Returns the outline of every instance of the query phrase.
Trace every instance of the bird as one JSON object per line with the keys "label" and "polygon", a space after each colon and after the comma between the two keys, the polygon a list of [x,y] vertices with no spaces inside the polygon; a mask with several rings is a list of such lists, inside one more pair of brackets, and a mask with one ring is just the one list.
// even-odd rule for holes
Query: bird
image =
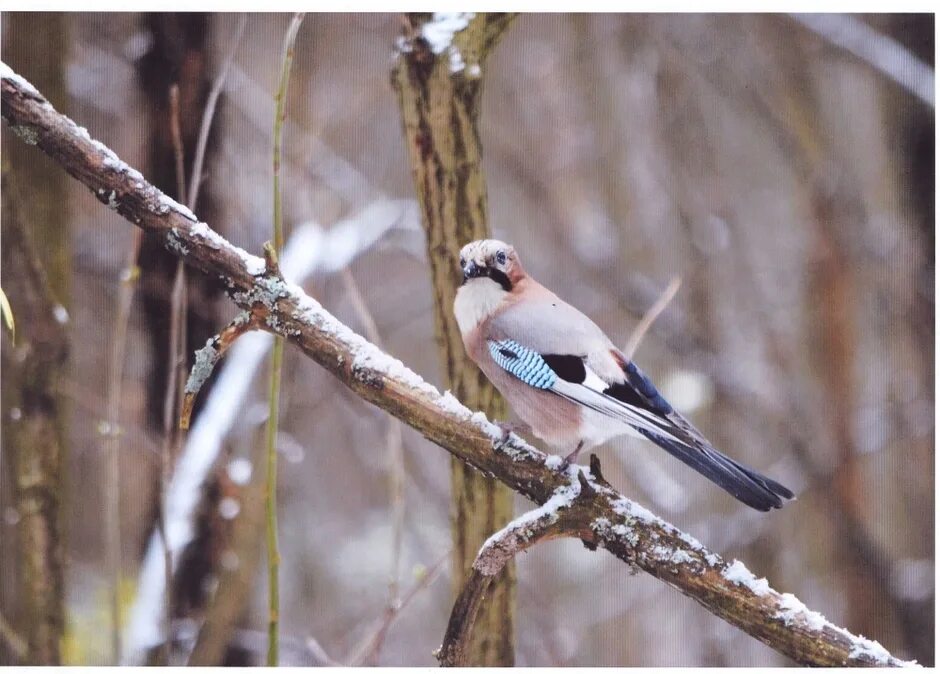
{"label": "bird", "polygon": [[[466,352],[534,435],[555,451],[566,454],[561,466],[567,468],[583,450],[592,448],[625,434],[651,441],[747,505],[764,512],[781,507],[795,496],[788,488],[720,452],[661,395],[651,380],[633,361],[627,358],[592,320],[527,274],[514,247],[496,239],[482,239],[465,244],[458,255],[462,279],[452,307]],[[503,425],[505,441],[512,425]]]}

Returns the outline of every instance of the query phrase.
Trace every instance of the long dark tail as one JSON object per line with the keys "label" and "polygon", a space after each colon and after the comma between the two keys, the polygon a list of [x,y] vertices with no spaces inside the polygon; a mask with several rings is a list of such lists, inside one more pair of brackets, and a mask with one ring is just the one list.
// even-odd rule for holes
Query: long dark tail
{"label": "long dark tail", "polygon": [[757,510],[764,511],[781,508],[786,500],[794,499],[794,495],[790,490],[773,480],[739,463],[723,454],[709,444],[693,440],[694,447],[690,447],[676,440],[641,429],[636,429],[650,440],[728,492],[738,500]]}

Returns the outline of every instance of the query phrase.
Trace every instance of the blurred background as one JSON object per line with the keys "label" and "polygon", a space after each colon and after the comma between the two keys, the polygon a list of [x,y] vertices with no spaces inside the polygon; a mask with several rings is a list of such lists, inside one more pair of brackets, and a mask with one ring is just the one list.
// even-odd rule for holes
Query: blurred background
{"label": "blurred background", "polygon": [[[932,15],[833,16],[836,34],[885,47],[876,66],[811,29],[803,18],[780,15],[521,15],[487,63],[481,128],[492,231],[515,245],[530,273],[590,316],[621,345],[675,276],[682,287],[641,343],[635,359],[720,449],[793,488],[799,500],[770,515],[750,510],[653,446],[624,438],[599,452],[607,479],[629,496],[839,624],[878,641],[899,657],[934,663],[934,104],[885,73],[918,61],[933,68],[934,22]],[[282,665],[358,661],[388,665],[432,665],[451,608],[449,494],[449,456],[406,427],[402,431],[404,521],[397,526],[390,507],[391,429],[386,414],[364,403],[296,350],[287,349],[282,395],[280,502]],[[308,14],[299,32],[285,128],[284,203],[288,237],[298,252],[318,246],[314,261],[298,265],[305,289],[357,332],[379,336],[386,349],[436,386],[441,383],[423,238],[395,94],[388,80],[402,18],[393,14]],[[188,166],[208,93],[230,48],[236,47],[209,139],[197,214],[233,242],[257,254],[270,235],[272,119],[287,14],[252,14],[236,42],[239,14],[3,14],[2,60],[45,92],[52,103],[170,194],[176,186],[167,89],[178,83],[181,133]],[[67,309],[68,362],[54,386],[62,401],[65,664],[112,664],[106,520],[109,373],[122,281],[136,231],[3,126],[5,200],[32,232],[57,302]],[[516,663],[523,665],[785,665],[789,661],[650,576],[630,574],[622,562],[572,540],[539,545],[518,560]],[[257,451],[266,415],[267,366],[232,367],[245,395],[220,374],[199,401],[230,410],[206,432],[220,441],[181,451],[209,452],[212,467],[199,492],[194,534],[174,583],[174,657],[185,657],[213,596],[233,597],[238,630],[225,662],[257,665],[264,657],[267,602],[257,514]],[[125,651],[147,645],[145,588],[158,580],[142,571],[158,508],[172,258],[145,238],[129,321],[119,402],[120,591]],[[0,613],[14,631],[25,613],[11,451],[4,451],[0,489]],[[236,313],[216,283],[190,275],[187,333],[190,354]],[[3,432],[20,420],[15,377],[4,376]],[[34,318],[18,305],[12,268],[5,264],[2,282],[20,326]],[[5,373],[24,357],[6,334],[1,340]],[[389,584],[397,577],[404,606],[389,608]],[[9,640],[0,640],[0,663],[16,662]]]}

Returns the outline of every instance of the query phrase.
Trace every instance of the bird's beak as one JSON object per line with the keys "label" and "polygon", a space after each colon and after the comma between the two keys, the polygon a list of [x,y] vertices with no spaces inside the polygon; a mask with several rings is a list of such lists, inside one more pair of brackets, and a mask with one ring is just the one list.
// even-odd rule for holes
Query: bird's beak
{"label": "bird's beak", "polygon": [[470,261],[463,267],[463,273],[464,281],[486,275],[486,268],[478,266],[474,261]]}

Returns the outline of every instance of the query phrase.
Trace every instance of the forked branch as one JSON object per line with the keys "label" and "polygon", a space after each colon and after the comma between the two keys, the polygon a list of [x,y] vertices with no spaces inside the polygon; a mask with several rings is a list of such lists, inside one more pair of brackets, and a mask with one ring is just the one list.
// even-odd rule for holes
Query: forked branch
{"label": "forked branch", "polygon": [[578,517],[577,503],[582,496],[587,497],[595,492],[578,466],[569,466],[566,472],[570,482],[557,488],[552,497],[539,507],[525,513],[491,536],[482,546],[472,566],[470,574],[455,602],[441,647],[436,655],[442,666],[467,666],[471,664],[466,656],[474,624],[486,592],[494,579],[514,556],[542,541],[562,537],[581,537],[586,520]]}

